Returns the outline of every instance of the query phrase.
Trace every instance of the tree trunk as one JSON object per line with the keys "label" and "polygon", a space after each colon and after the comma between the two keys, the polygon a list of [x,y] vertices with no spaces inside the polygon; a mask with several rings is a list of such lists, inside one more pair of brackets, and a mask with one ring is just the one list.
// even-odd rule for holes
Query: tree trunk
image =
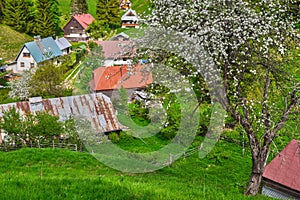
{"label": "tree trunk", "polygon": [[249,182],[247,188],[245,192],[245,195],[249,195],[254,196],[258,193],[262,178],[262,173],[257,173],[252,171],[252,174],[251,174]]}
{"label": "tree trunk", "polygon": [[260,184],[261,186],[262,176],[263,172],[264,172],[266,160],[267,160],[267,156],[262,156],[258,158],[252,158],[252,171],[247,188],[244,194],[247,195],[255,196],[259,192]]}

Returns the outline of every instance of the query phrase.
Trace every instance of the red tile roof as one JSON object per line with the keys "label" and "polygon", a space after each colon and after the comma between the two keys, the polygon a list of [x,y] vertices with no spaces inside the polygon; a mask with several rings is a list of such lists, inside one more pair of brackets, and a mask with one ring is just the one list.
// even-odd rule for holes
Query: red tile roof
{"label": "red tile roof", "polygon": [[88,14],[81,14],[79,15],[75,15],[73,16],[81,25],[84,29],[87,29],[89,25],[93,22],[94,19],[92,15]]}
{"label": "red tile roof", "polygon": [[290,188],[300,192],[300,149],[299,144],[297,140],[292,140],[271,162],[267,165],[263,174],[263,177]]}
{"label": "red tile roof", "polygon": [[138,65],[129,67],[130,66],[120,66],[100,67],[93,71],[93,87],[94,91],[99,91],[108,90],[119,89],[122,87],[127,89],[140,88],[146,87],[147,85],[152,83],[153,81],[152,76],[152,72],[148,69],[147,65],[143,65],[139,64]]}
{"label": "red tile roof", "polygon": [[110,58],[128,57],[132,57],[133,55],[136,51],[136,49],[132,47],[133,45],[132,41],[101,41],[97,43],[102,46],[104,54],[105,59]]}

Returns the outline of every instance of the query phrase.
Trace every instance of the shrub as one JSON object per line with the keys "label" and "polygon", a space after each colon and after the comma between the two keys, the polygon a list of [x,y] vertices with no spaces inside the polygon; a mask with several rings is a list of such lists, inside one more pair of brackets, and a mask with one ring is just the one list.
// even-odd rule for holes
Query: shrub
{"label": "shrub", "polygon": [[90,41],[89,40],[88,45],[89,49],[92,50],[96,47],[98,46],[96,42]]}
{"label": "shrub", "polygon": [[116,143],[119,142],[120,139],[117,133],[114,132],[109,134],[109,139],[110,139],[112,143]]}

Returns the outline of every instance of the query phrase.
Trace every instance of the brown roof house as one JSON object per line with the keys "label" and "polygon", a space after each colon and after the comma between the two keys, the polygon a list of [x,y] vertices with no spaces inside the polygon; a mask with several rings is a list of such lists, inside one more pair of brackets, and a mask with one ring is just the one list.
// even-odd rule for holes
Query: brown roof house
{"label": "brown roof house", "polygon": [[267,165],[263,174],[263,184],[262,193],[268,196],[281,199],[300,199],[300,151],[299,142],[296,140],[292,140],[271,162]]}
{"label": "brown roof house", "polygon": [[[110,98],[101,93],[95,93],[86,95],[63,97],[59,98],[43,99],[40,97],[30,98],[29,101],[20,102],[5,104],[0,105],[0,121],[2,117],[4,112],[9,110],[14,107],[19,111],[21,115],[25,115],[29,113],[35,114],[35,113],[43,111],[49,111],[53,116],[58,116],[60,121],[64,121],[72,117],[83,117],[91,122],[91,126],[97,131],[103,133],[118,132],[122,129],[121,125],[118,121]],[[0,144],[5,134],[0,131]]]}
{"label": "brown roof house", "polygon": [[64,27],[63,29],[64,31],[64,37],[65,37],[70,41],[86,41],[90,38],[86,31],[88,27],[93,21],[94,19],[92,15],[88,14],[80,14],[72,16],[72,17]]}
{"label": "brown roof house", "polygon": [[141,91],[145,89],[147,85],[151,84],[153,82],[151,68],[146,65],[138,64],[135,66],[120,66],[100,67],[93,71],[93,80],[91,83],[92,89],[93,87],[93,92],[100,92],[108,96],[113,98],[118,96],[118,91],[121,87],[125,88],[128,92],[130,97],[135,91]]}
{"label": "brown roof house", "polygon": [[137,50],[133,47],[134,43],[132,41],[128,40],[127,41],[121,40],[113,40],[109,41],[101,41],[97,44],[101,45],[104,53],[104,66],[124,65],[128,65],[132,64],[132,60],[136,51]]}

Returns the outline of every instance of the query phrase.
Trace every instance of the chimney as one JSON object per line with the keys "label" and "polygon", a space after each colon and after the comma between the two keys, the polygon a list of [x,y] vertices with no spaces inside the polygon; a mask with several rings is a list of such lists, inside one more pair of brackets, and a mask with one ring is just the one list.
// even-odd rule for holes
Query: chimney
{"label": "chimney", "polygon": [[34,41],[40,41],[41,39],[40,35],[36,35],[38,36],[34,36]]}

